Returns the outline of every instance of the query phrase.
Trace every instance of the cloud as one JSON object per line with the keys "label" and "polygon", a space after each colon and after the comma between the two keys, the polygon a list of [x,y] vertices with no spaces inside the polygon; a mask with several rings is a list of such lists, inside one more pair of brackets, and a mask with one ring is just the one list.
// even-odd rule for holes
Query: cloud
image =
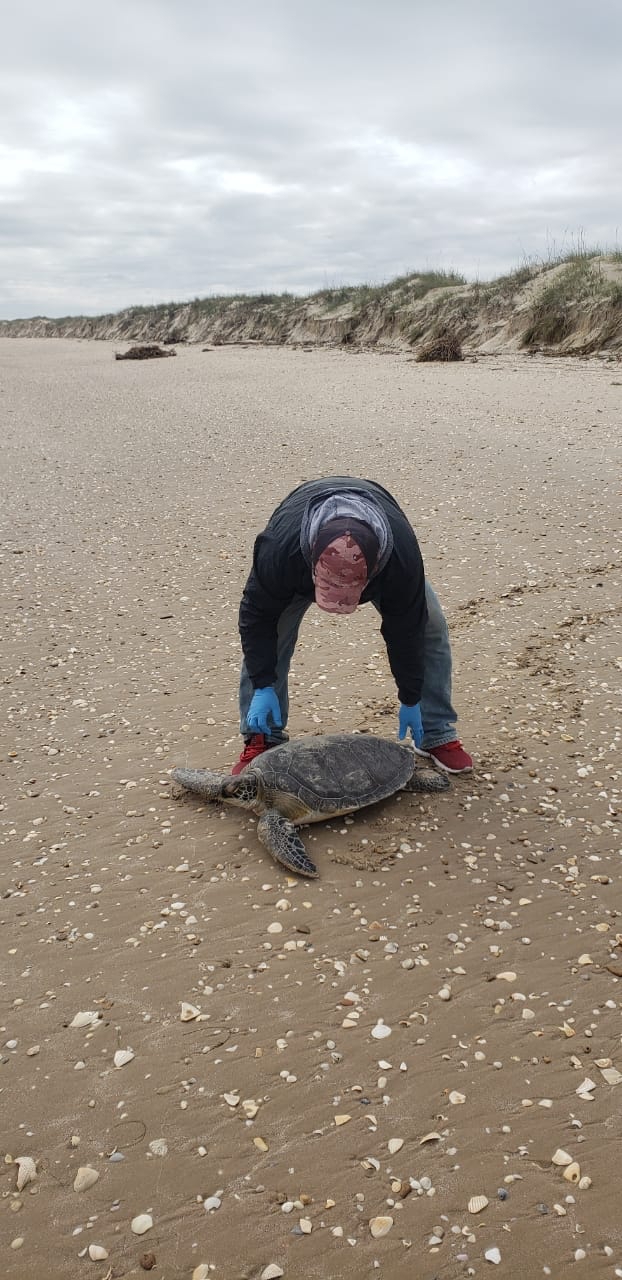
{"label": "cloud", "polygon": [[316,0],[312,7],[293,0],[238,0],[228,7],[203,0],[133,0],[130,6],[114,0],[98,10],[72,0],[41,7],[39,0],[22,0],[4,18],[5,73],[0,90],[0,315],[95,313],[139,302],[179,299],[205,293],[290,289],[304,291],[347,282],[378,281],[417,267],[444,266],[484,278],[579,238],[611,245],[618,233],[619,206],[622,10],[616,0],[565,0],[511,6],[488,0],[465,6],[461,0]]}

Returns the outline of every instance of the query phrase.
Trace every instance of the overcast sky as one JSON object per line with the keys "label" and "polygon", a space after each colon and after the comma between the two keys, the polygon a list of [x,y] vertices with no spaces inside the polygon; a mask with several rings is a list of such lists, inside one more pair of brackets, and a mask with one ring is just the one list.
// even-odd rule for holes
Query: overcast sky
{"label": "overcast sky", "polygon": [[622,247],[622,0],[323,0],[20,0],[4,10],[0,59],[0,317],[98,312],[213,293],[313,290],[348,283],[379,282],[418,268],[452,268],[480,280],[584,242]]}

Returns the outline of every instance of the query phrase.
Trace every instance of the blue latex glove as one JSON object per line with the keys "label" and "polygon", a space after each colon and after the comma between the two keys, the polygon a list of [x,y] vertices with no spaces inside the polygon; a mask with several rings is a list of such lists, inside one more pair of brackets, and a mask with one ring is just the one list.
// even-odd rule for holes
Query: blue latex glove
{"label": "blue latex glove", "polygon": [[273,726],[281,728],[282,722],[280,704],[274,689],[271,686],[255,690],[246,718],[248,728],[255,733],[269,734],[269,721],[272,720]]}
{"label": "blue latex glove", "polygon": [[415,746],[420,748],[423,742],[424,733],[420,708],[420,703],[413,706],[407,706],[400,703],[399,716],[399,728],[398,737],[400,741],[404,740],[409,729]]}

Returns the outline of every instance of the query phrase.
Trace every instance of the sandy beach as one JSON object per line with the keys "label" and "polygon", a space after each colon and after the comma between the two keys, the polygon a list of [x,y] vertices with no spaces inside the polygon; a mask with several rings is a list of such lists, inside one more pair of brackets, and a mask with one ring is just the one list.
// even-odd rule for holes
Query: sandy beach
{"label": "sandy beach", "polygon": [[[2,1123],[0,1273],[9,1280],[108,1280],[151,1273],[160,1280],[363,1280],[622,1276],[619,1156],[622,1133],[622,927],[620,807],[622,732],[621,454],[622,368],[619,362],[503,355],[448,365],[419,365],[406,355],[231,347],[178,349],[176,359],[115,363],[113,343],[0,339],[2,675],[0,1104]],[[168,772],[177,764],[227,769],[239,753],[237,608],[256,535],[279,500],[300,481],[336,472],[374,478],[394,492],[418,532],[427,571],[450,620],[461,735],[477,766],[442,795],[405,796],[303,833],[321,878],[294,881],[268,857],[245,814],[174,794]],[[369,606],[349,619],[308,612],[290,683],[292,735],[349,730],[395,736],[397,699],[375,613]],[[98,1177],[74,1190],[79,1168]]]}

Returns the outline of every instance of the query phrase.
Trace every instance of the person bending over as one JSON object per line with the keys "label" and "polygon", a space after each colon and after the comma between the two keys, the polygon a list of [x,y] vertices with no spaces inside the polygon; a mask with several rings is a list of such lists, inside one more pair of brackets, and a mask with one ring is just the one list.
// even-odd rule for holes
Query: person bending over
{"label": "person bending over", "polygon": [[239,628],[243,653],[239,692],[240,726],[245,746],[231,773],[238,774],[260,753],[287,740],[289,669],[303,615],[313,603],[326,612],[351,615],[362,605],[371,603],[380,613],[382,634],[399,697],[398,734],[400,741],[410,732],[416,752],[450,773],[470,772],[474,763],[456,735],[457,716],[451,701],[452,661],[447,624],[437,596],[426,578],[416,534],[394,497],[380,485],[370,480],[336,476],[303,483],[283,499],[254,543],[253,566],[245,585],[239,611]]}

